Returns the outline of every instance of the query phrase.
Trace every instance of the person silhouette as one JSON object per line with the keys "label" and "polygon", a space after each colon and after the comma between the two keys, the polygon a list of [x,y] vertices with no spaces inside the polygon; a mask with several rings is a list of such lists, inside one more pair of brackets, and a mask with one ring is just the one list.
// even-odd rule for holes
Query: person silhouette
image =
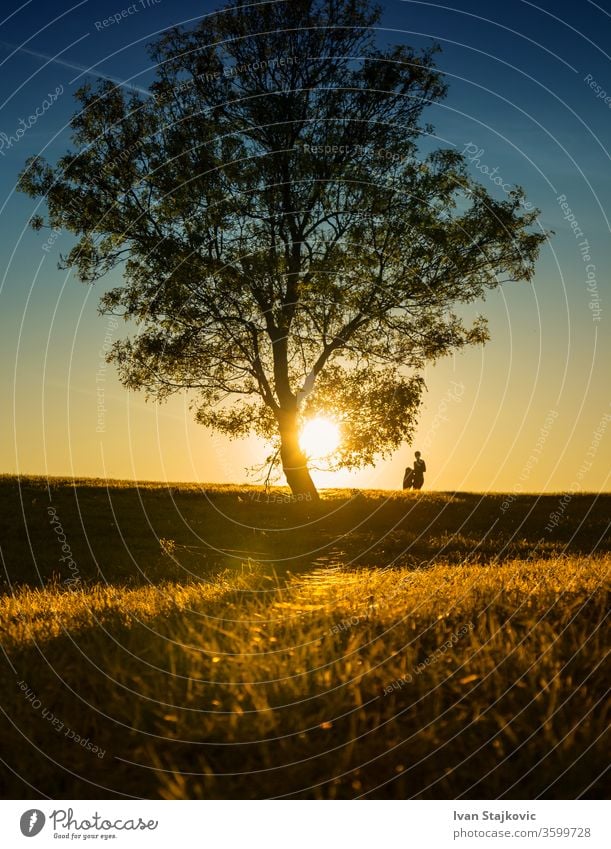
{"label": "person silhouette", "polygon": [[411,489],[413,482],[413,476],[414,474],[412,468],[408,466],[406,467],[403,479],[403,489]]}
{"label": "person silhouette", "polygon": [[422,488],[424,481],[424,473],[426,470],[426,466],[425,462],[421,457],[421,452],[416,450],[413,473],[413,488],[418,491]]}

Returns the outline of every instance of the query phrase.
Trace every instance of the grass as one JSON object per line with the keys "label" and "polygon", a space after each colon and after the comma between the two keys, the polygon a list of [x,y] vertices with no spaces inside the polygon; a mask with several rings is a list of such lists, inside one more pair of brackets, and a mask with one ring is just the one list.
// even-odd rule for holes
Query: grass
{"label": "grass", "polygon": [[[450,493],[327,492],[320,504],[265,502],[259,489],[58,480],[0,478],[3,524],[0,539],[5,575],[0,604],[3,711],[0,732],[5,796],[68,798],[568,798],[601,796],[608,757],[604,627],[608,600],[610,496],[574,495],[554,528],[545,530],[563,495],[521,496],[507,506],[504,496]],[[59,520],[71,555],[66,567],[55,528]]]}

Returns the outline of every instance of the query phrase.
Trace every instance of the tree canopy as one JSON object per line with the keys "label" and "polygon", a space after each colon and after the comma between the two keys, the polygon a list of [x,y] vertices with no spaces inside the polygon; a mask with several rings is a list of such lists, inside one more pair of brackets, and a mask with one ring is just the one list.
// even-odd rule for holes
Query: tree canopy
{"label": "tree canopy", "polygon": [[253,432],[278,442],[280,458],[292,492],[316,494],[298,438],[299,418],[323,410],[341,421],[343,437],[335,462],[352,467],[373,462],[376,455],[393,451],[412,435],[423,388],[421,370],[427,362],[488,338],[484,319],[466,325],[457,311],[507,280],[530,280],[544,234],[532,228],[538,211],[524,211],[524,192],[518,188],[499,201],[469,177],[464,157],[454,149],[433,147],[433,128],[422,121],[423,110],[446,96],[446,87],[434,61],[437,48],[379,47],[375,36],[382,12],[365,0],[294,0],[242,6],[235,1],[190,29],[173,28],[150,48],[157,75],[148,97],[104,81],[77,91],[80,108],[71,121],[74,147],[53,166],[36,157],[28,162],[20,178],[23,191],[46,200],[48,225],[70,230],[78,239],[62,262],[91,284],[120,266],[123,280],[101,297],[101,310],[126,317],[135,331],[115,344],[111,356],[125,385],[159,399],[191,389],[198,421],[234,437]]}

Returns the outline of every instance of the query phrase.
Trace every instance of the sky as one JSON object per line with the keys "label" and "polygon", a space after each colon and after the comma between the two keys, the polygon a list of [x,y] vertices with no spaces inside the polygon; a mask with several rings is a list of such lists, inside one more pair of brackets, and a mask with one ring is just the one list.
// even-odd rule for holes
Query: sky
{"label": "sky", "polygon": [[[419,448],[427,464],[425,489],[521,492],[608,491],[611,465],[611,308],[609,219],[611,215],[611,65],[606,34],[611,31],[611,3],[508,0],[504,4],[451,0],[446,4],[384,0],[380,43],[441,44],[438,65],[449,85],[448,98],[427,111],[441,145],[466,152],[471,174],[501,199],[506,186],[520,184],[540,212],[539,226],[554,233],[542,248],[534,282],[504,285],[476,307],[489,319],[491,342],[447,358],[424,371],[427,390],[413,443],[364,471],[313,474],[320,487],[400,488],[404,468]],[[0,333],[1,372],[0,473],[204,482],[257,483],[251,472],[268,454],[266,445],[254,438],[232,442],[194,423],[187,394],[160,406],[124,389],[103,352],[123,329],[98,314],[97,303],[106,285],[86,286],[56,266],[59,256],[71,247],[71,235],[32,231],[27,225],[39,202],[15,192],[16,178],[28,156],[41,153],[52,163],[70,147],[68,123],[75,110],[74,90],[99,74],[129,87],[145,88],[155,77],[145,46],[173,24],[195,22],[222,3],[150,0],[67,3],[32,1],[4,3],[0,18]],[[126,11],[117,24],[103,22]]]}

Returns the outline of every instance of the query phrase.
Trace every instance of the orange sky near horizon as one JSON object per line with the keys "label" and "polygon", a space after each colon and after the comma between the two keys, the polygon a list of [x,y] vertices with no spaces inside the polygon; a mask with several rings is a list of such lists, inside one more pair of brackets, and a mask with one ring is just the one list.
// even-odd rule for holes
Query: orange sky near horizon
{"label": "orange sky near horizon", "polygon": [[[313,476],[318,486],[399,489],[405,465],[412,462],[414,449],[421,450],[428,467],[424,489],[522,492],[607,491],[611,466],[611,407],[605,397],[608,359],[602,349],[609,344],[596,326],[553,314],[545,305],[546,288],[514,283],[492,294],[480,308],[490,319],[492,339],[484,348],[469,349],[426,369],[427,388],[413,445],[406,445],[393,456],[366,469],[331,473],[315,470]],[[146,402],[142,394],[125,391],[112,366],[103,364],[103,348],[125,328],[96,314],[96,292],[68,279],[53,308],[62,318],[40,334],[41,324],[50,309],[31,300],[23,315],[23,326],[13,330],[17,354],[11,415],[4,417],[0,451],[2,472],[26,474],[213,483],[261,483],[247,469],[263,462],[269,447],[254,437],[233,442],[194,423],[186,394],[162,405]],[[5,362],[10,359],[11,339],[3,336]],[[74,328],[71,336],[62,332],[67,325]]]}

